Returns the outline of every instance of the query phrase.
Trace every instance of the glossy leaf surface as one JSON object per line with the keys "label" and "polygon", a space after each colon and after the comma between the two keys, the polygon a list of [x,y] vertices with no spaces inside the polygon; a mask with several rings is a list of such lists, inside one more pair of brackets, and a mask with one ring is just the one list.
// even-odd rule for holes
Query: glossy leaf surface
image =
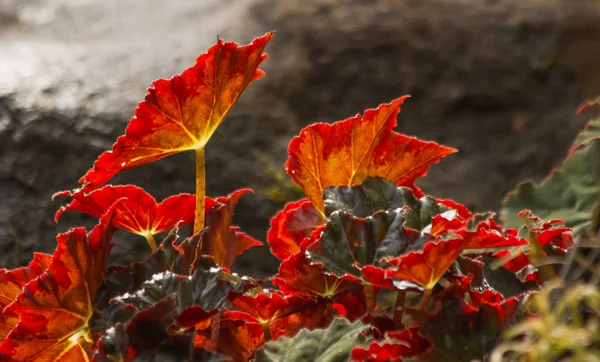
{"label": "glossy leaf surface", "polygon": [[301,186],[306,195],[320,212],[324,211],[322,193],[325,188],[331,186],[348,186],[361,183],[367,176],[379,176],[392,181],[397,185],[415,189],[414,181],[425,174],[430,165],[437,162],[443,157],[456,151],[430,141],[426,142],[391,131],[397,126],[396,119],[400,106],[407,97],[401,97],[388,104],[381,105],[376,109],[367,110],[362,117],[358,115],[332,124],[317,123],[309,126],[302,130],[299,136],[293,137],[288,149],[289,157],[285,165],[287,171],[295,183]]}
{"label": "glossy leaf surface", "polygon": [[311,259],[322,262],[326,269],[339,275],[350,274],[359,275],[359,267],[367,265],[378,265],[381,258],[397,256],[411,250],[418,250],[430,237],[423,237],[419,231],[404,228],[410,209],[397,209],[399,210],[381,211],[368,218],[358,218],[348,213],[341,211],[337,211],[332,214],[327,225],[323,231],[320,239],[308,248]]}
{"label": "glossy leaf surface", "polygon": [[171,315],[174,301],[170,297],[136,314],[125,324],[119,323],[107,330],[98,343],[98,349],[94,357],[94,361],[103,362],[124,361],[122,362],[135,361],[223,361],[227,359],[194,346],[194,333],[184,333],[172,334],[167,331],[173,322]]}
{"label": "glossy leaf surface", "polygon": [[420,230],[430,223],[433,216],[450,209],[445,206],[437,203],[434,198],[426,196],[420,198],[416,197],[411,189],[406,187],[397,187],[394,183],[379,177],[368,177],[359,185],[331,187],[326,188],[323,194],[326,216],[330,216],[333,212],[341,210],[361,218],[366,218],[379,211],[402,208],[408,206],[412,211],[407,227]]}
{"label": "glossy leaf surface", "polygon": [[265,73],[258,69],[260,63],[268,57],[262,52],[274,33],[269,33],[244,46],[239,46],[235,43],[220,40],[205,53],[198,57],[195,65],[168,80],[162,79],[154,81],[145,98],[138,106],[123,136],[119,137],[112,150],[103,153],[87,173],[80,180],[83,192],[88,192],[102,185],[121,171],[146,164],[183,151],[203,148],[243,91],[252,81],[261,77]]}

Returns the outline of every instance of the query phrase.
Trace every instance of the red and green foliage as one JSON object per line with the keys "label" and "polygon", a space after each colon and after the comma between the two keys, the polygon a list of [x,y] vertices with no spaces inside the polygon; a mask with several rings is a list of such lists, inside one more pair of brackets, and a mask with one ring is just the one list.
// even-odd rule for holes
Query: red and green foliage
{"label": "red and green foliage", "polygon": [[[359,361],[462,361],[487,358],[505,327],[524,312],[519,306],[559,270],[546,259],[564,255],[573,244],[572,230],[553,218],[545,221],[527,212],[516,214],[528,205],[524,198],[534,198],[543,210],[553,207],[540,190],[522,187],[508,199],[503,215],[513,229],[497,223],[492,215],[473,214],[460,203],[428,196],[414,184],[434,164],[456,150],[393,132],[404,97],[331,125],[319,123],[308,126],[290,141],[285,167],[292,180],[304,190],[306,198],[288,203],[273,219],[266,240],[274,256],[281,260],[278,273],[266,283],[230,272],[237,255],[261,243],[231,225],[238,198],[252,190],[240,189],[225,197],[210,198],[205,195],[204,154],[208,140],[246,87],[265,74],[258,67],[268,56],[262,52],[274,33],[269,33],[245,46],[219,41],[190,68],[168,80],[155,81],[121,137],[80,180],[81,189],[56,194],[71,200],[56,213],[57,220],[64,211],[80,211],[101,220],[90,232],[77,227],[59,236],[55,255],[35,254],[30,266],[0,273],[0,360],[19,361],[253,360],[268,361],[346,360]],[[182,151],[196,151],[197,193],[172,196],[159,203],[144,190],[133,185],[103,185],[121,171],[143,165]],[[115,228],[145,236],[153,252],[150,257],[127,266],[106,267]],[[579,159],[594,139],[587,137],[572,151],[573,163]],[[190,237],[180,238],[177,227],[194,223]],[[159,246],[153,236],[171,230]]]}

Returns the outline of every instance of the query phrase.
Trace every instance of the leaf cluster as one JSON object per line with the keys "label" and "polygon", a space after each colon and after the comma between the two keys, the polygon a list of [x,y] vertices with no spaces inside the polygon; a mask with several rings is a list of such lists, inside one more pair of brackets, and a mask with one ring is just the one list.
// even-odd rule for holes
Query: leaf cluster
{"label": "leaf cluster", "polygon": [[[559,278],[561,261],[574,246],[573,231],[588,222],[590,198],[595,191],[592,180],[578,178],[595,152],[595,137],[581,136],[563,170],[540,187],[522,186],[507,199],[501,226],[491,214],[474,214],[460,203],[427,195],[414,184],[431,166],[457,150],[394,132],[404,96],[358,115],[332,124],[316,123],[305,128],[290,142],[285,170],[307,197],[289,203],[273,217],[266,239],[273,255],[281,261],[277,274],[263,281],[230,272],[237,256],[261,243],[231,224],[239,199],[252,190],[240,189],[224,197],[213,198],[205,196],[203,155],[211,136],[246,87],[265,73],[258,66],[268,56],[262,52],[274,33],[269,33],[244,46],[219,41],[179,76],[155,81],[123,134],[80,180],[80,189],[56,193],[56,197],[68,197],[70,202],[57,211],[56,220],[65,212],[83,212],[99,219],[99,224],[90,231],[78,227],[58,236],[54,255],[36,254],[28,266],[0,273],[0,360],[13,361],[296,361],[400,361],[404,360],[445,361],[487,360],[506,328],[516,320],[529,318],[532,311],[520,307],[549,281]],[[184,151],[196,151],[197,193],[173,195],[160,202],[135,185],[105,185],[115,174]],[[118,228],[144,237],[152,251],[150,258],[127,265],[107,267],[114,231]],[[194,223],[192,234],[180,237],[180,226]],[[583,199],[572,218],[570,201]],[[561,190],[570,193],[563,199],[549,196]],[[169,231],[168,236],[158,245],[155,235]]]}

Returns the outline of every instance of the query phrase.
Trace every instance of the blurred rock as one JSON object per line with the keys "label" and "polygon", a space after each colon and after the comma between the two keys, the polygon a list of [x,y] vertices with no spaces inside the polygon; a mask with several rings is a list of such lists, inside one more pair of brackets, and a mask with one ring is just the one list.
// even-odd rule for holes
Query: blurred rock
{"label": "blurred rock", "polygon": [[[378,1],[344,0],[275,1],[271,0],[210,0],[166,3],[158,0],[97,1],[85,0],[5,0],[0,3],[0,156],[0,266],[11,267],[28,262],[34,249],[49,252],[55,247],[54,235],[73,225],[92,225],[92,220],[73,213],[56,225],[51,218],[63,200],[51,202],[50,197],[55,191],[73,188],[101,151],[108,149],[124,128],[152,80],[182,71],[219,36],[242,43],[273,29],[278,32],[267,49],[271,59],[263,66],[268,75],[251,86],[207,146],[208,195],[218,196],[248,185],[258,191],[240,204],[235,218],[242,228],[262,241],[270,218],[280,206],[263,190],[276,184],[274,176],[265,170],[269,164],[282,165],[288,140],[309,122],[340,120],[406,93],[413,95],[399,117],[400,131],[456,147],[461,151],[431,168],[430,175],[419,184],[428,192],[441,197],[452,197],[477,210],[497,209],[503,194],[523,178],[544,176],[565,154],[569,143],[586,119],[574,117],[574,108],[594,90],[587,75],[599,71],[589,59],[590,35],[600,24],[587,8],[571,6],[560,0],[429,0]],[[138,183],[160,199],[178,192],[194,192],[193,154],[181,154],[119,175],[113,183]],[[144,239],[118,233],[114,262],[139,260],[146,249]],[[267,247],[249,252],[238,267],[258,274],[274,272]]]}

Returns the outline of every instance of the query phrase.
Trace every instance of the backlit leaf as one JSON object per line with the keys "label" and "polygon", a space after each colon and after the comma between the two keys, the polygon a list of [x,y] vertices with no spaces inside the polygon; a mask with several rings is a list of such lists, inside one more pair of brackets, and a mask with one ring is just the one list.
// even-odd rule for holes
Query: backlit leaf
{"label": "backlit leaf", "polygon": [[[113,222],[114,226],[142,236],[152,235],[172,229],[177,226],[189,225],[194,219],[196,196],[189,194],[182,194],[169,197],[158,204],[154,198],[143,189],[134,185],[116,186],[108,185],[87,194],[81,193],[60,192],[54,196],[73,196],[73,201],[69,204],[60,208],[55,215],[56,223],[65,211],[78,211],[99,218],[118,200],[124,198],[117,208]],[[216,204],[214,200],[207,198],[205,207],[209,209]]]}
{"label": "backlit leaf", "polygon": [[461,230],[457,233],[467,241],[464,251],[471,253],[483,253],[493,251],[496,249],[507,249],[525,245],[527,245],[528,241],[518,236],[518,231],[515,229],[503,228],[496,224],[493,218],[488,219],[488,220],[480,222],[476,227],[474,231],[466,230]]}
{"label": "backlit leaf", "polygon": [[225,268],[231,268],[235,260],[235,258],[249,248],[263,244],[245,233],[239,231],[239,227],[231,225],[234,212],[240,197],[247,192],[253,192],[249,189],[241,189],[234,192],[227,197],[222,197],[215,199],[219,204],[213,207],[206,213],[205,228],[201,235],[199,252],[203,255],[208,255],[212,256],[218,265]]}
{"label": "backlit leaf", "polygon": [[302,250],[301,245],[305,238],[309,237],[311,233],[325,222],[321,214],[315,208],[308,198],[285,204],[284,209],[276,214],[271,221],[271,227],[267,234],[267,242],[269,243],[272,254],[283,261],[291,255],[298,253]]}
{"label": "backlit leaf", "polygon": [[338,276],[332,273],[326,272],[322,265],[310,262],[303,253],[292,256],[281,263],[279,273],[274,277],[273,284],[279,287],[281,291],[287,294],[294,294],[310,296],[317,296],[327,298],[334,298],[340,294],[349,292],[361,294],[363,289],[362,285],[356,277],[349,275]]}
{"label": "backlit leaf", "polygon": [[21,292],[25,285],[46,271],[53,256],[47,254],[39,253],[34,253],[33,259],[28,266],[19,268],[12,270],[0,269],[0,341],[5,338],[12,328],[16,326],[19,320],[18,315],[7,311],[3,311],[5,307],[12,303]]}
{"label": "backlit leaf", "polygon": [[112,150],[103,153],[87,173],[79,180],[83,185],[81,191],[88,192],[104,184],[120,171],[143,165],[183,151],[203,148],[243,91],[252,81],[261,77],[265,73],[258,69],[260,63],[268,57],[262,52],[274,33],[269,33],[244,46],[239,46],[235,43],[220,40],[205,53],[197,58],[195,65],[168,80],[162,79],[154,81],[149,89],[144,101],[140,103],[123,136],[119,137]]}
{"label": "backlit leaf", "polygon": [[388,260],[390,267],[386,271],[386,278],[410,282],[420,286],[427,290],[431,290],[448,269],[457,259],[465,246],[465,241],[460,239],[452,239],[448,240],[432,241],[427,243],[422,251],[411,252],[396,258]]}
{"label": "backlit leaf", "polygon": [[[251,316],[241,312],[225,312],[218,322],[218,340],[216,344],[216,352],[228,356],[234,362],[244,362],[253,358],[258,349],[264,345],[264,334],[262,325],[254,320]],[[213,330],[211,327],[203,330],[199,330],[195,339],[195,346],[198,348],[204,348],[208,349],[212,347],[212,341],[211,341]]]}
{"label": "backlit leaf", "polygon": [[0,346],[0,360],[11,361],[88,361],[95,345],[88,324],[94,312],[93,303],[98,289],[102,281],[102,276],[107,264],[113,230],[111,225],[114,208],[111,208],[94,229],[88,233],[84,228],[75,228],[57,237],[58,245],[48,269],[39,277],[26,285],[23,291],[5,310],[19,315],[20,320]]}
{"label": "backlit leaf", "polygon": [[325,188],[331,186],[348,186],[361,183],[367,176],[379,176],[392,181],[399,186],[404,186],[417,190],[413,182],[418,178],[425,175],[430,165],[437,162],[443,157],[454,152],[454,149],[441,146],[433,142],[426,142],[391,131],[397,126],[396,119],[400,106],[407,97],[397,99],[388,104],[381,105],[376,109],[367,110],[362,117],[358,115],[348,119],[330,124],[318,123],[310,125],[301,131],[300,135],[293,138],[288,149],[289,157],[285,165],[287,171],[295,183],[301,186],[306,195],[320,212],[324,212],[322,193]]}
{"label": "backlit leaf", "polygon": [[[266,335],[265,340],[275,340],[282,336],[293,336],[302,328],[317,327],[307,325],[303,320],[302,313],[308,310],[318,308],[320,304],[316,300],[296,295],[284,296],[274,292],[268,293],[260,293],[256,295],[239,295],[231,298],[231,303],[243,312],[249,315],[262,325]],[[321,324],[327,325],[331,320],[324,320]],[[328,318],[321,313],[320,320]]]}

